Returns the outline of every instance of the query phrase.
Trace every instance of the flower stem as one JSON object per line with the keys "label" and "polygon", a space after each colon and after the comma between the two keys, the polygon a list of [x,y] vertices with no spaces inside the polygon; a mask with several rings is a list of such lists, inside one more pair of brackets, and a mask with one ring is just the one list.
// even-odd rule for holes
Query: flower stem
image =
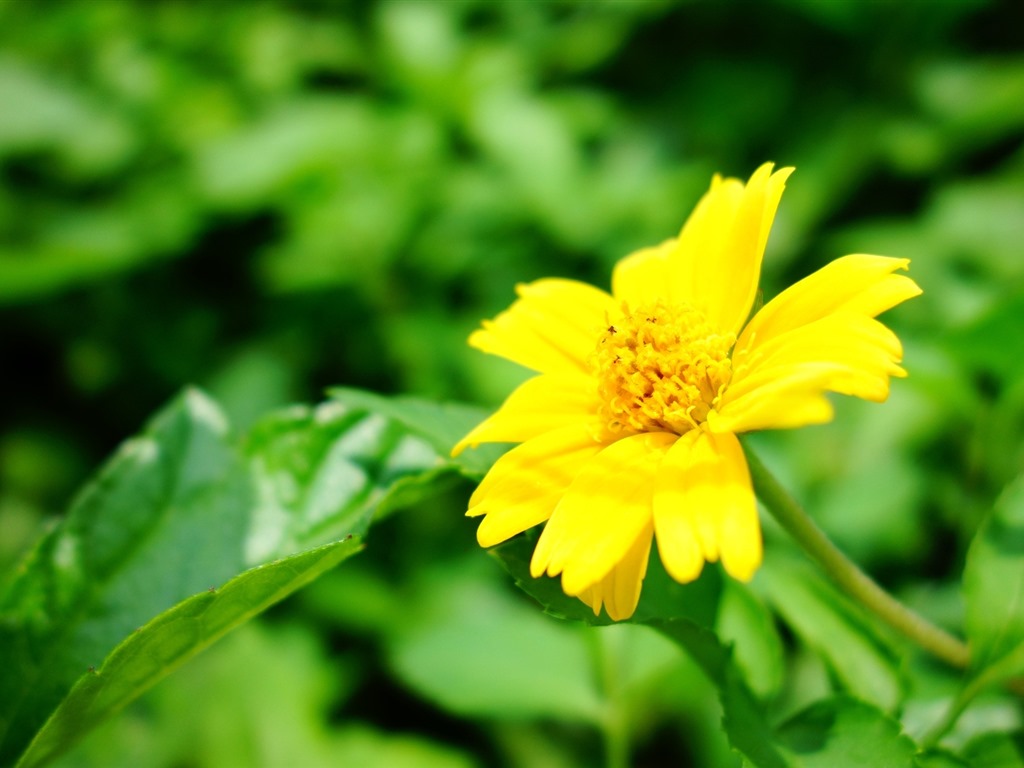
{"label": "flower stem", "polygon": [[929,653],[957,668],[966,668],[969,661],[968,648],[963,642],[930,622],[894,598],[861,570],[838,549],[780,484],[748,446],[744,444],[755,492],[766,508],[812,559],[816,561],[842,590],[867,609]]}

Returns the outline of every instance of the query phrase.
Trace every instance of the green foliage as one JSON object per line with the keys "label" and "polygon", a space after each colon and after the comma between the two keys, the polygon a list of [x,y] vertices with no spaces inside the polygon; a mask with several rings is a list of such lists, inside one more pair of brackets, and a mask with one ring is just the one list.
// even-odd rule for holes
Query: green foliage
{"label": "green foliage", "polygon": [[198,393],[189,392],[155,419],[145,435],[125,444],[92,485],[83,492],[62,524],[42,541],[0,599],[0,650],[12,666],[2,681],[1,754],[7,761],[18,754],[77,678],[98,667],[119,642],[151,618],[197,592],[220,586],[244,568],[244,547],[251,497],[244,465],[226,444],[226,425],[215,405]]}
{"label": "green foliage", "polygon": [[[365,550],[181,668],[57,761],[66,766],[488,765],[569,768],[630,751],[638,765],[836,765],[870,747],[861,764],[907,764],[913,738],[919,768],[1021,765],[1017,534],[1024,425],[1022,77],[1020,4],[983,0],[931,3],[783,0],[708,3],[449,0],[157,3],[140,0],[63,0],[46,6],[12,0],[0,3],[0,347],[6,388],[0,421],[0,764],[13,763],[41,727],[30,761],[42,760],[171,669],[144,667],[146,643],[176,663],[358,546]],[[688,588],[667,579],[654,553],[638,620],[672,616],[675,647],[645,626],[608,627],[550,579],[528,578],[533,532],[482,558],[463,513],[468,487],[504,449],[488,445],[450,459],[450,446],[490,410],[435,401],[499,402],[525,372],[465,347],[470,330],[508,305],[517,282],[555,275],[606,285],[615,260],[675,233],[714,172],[743,176],[766,159],[795,166],[764,258],[763,298],[844,252],[906,256],[925,294],[883,318],[903,340],[907,371],[884,406],[838,399],[834,424],[749,439],[838,546],[899,597],[972,645],[968,676],[932,664],[838,594],[766,520],[766,567],[750,586],[731,583],[714,566]],[[219,403],[190,389],[89,481],[93,467],[175,393],[195,383]],[[207,606],[186,637],[170,620]],[[569,624],[544,617],[517,584]]]}
{"label": "green foliage", "polygon": [[342,541],[263,565],[242,573],[217,590],[198,594],[179,603],[133,633],[109,654],[99,669],[91,670],[78,681],[47,721],[17,765],[27,767],[45,764],[105,718],[135,698],[155,682],[224,634],[267,608],[359,550],[358,539],[348,538]]}
{"label": "green foliage", "polygon": [[868,764],[882,768],[911,768],[917,748],[911,740],[902,734],[899,723],[867,704],[850,698],[837,697],[817,703],[782,725],[778,736],[792,756],[791,760],[794,764],[811,768],[854,768]]}
{"label": "green foliage", "polygon": [[[485,419],[490,414],[486,409],[460,404],[439,404],[411,397],[382,397],[366,391],[347,389],[334,389],[329,393],[333,399],[346,407],[378,413],[403,425],[408,432],[426,441],[437,454],[447,457],[453,447],[471,428]],[[499,446],[485,445],[456,456],[452,462],[470,476],[480,478],[504,450]]]}
{"label": "green foliage", "polygon": [[904,696],[893,650],[880,642],[868,619],[859,613],[854,606],[807,563],[784,557],[769,557],[758,576],[758,582],[776,612],[798,637],[823,659],[842,684],[843,689],[885,711],[894,711]]}
{"label": "green foliage", "polygon": [[[722,576],[718,569],[708,568],[699,579],[683,586],[671,579],[658,560],[652,558],[639,603],[632,620],[638,622],[659,619],[683,618],[704,626],[712,625],[717,614],[718,602],[722,587]],[[567,599],[557,579],[535,579],[530,576],[529,564],[536,538],[528,534],[505,542],[492,550],[518,585],[538,600],[547,612],[557,617],[585,621],[590,624],[603,625],[614,623],[605,613],[595,617],[589,607],[576,599]]]}
{"label": "green foliage", "polygon": [[783,643],[771,612],[762,600],[747,586],[739,582],[728,580],[723,585],[723,591],[719,602],[716,632],[723,642],[732,645],[736,663],[753,691],[763,699],[769,699],[780,692],[786,672]]}
{"label": "green foliage", "polygon": [[990,516],[979,530],[969,551],[963,577],[965,604],[965,630],[971,646],[973,673],[995,682],[1020,675],[1024,669],[1024,556],[1024,477],[1009,486],[1000,497]]}
{"label": "green foliage", "polygon": [[[328,708],[335,696],[350,696],[358,680],[358,670],[331,656],[313,633],[297,627],[272,627],[253,622],[237,630],[153,690],[147,697],[148,707],[134,709],[100,727],[96,736],[75,752],[73,759],[59,760],[57,765],[75,765],[81,768],[128,768],[139,765],[167,766],[186,762],[204,768],[247,768],[255,764],[281,765],[290,762],[311,768],[327,768],[338,763],[379,767],[467,768],[477,763],[457,750],[408,735],[382,732],[368,725],[354,723],[340,728],[330,725]],[[172,729],[160,728],[167,719],[175,723]]]}
{"label": "green foliage", "polygon": [[973,768],[1018,768],[1024,764],[1024,752],[1021,747],[1020,734],[991,733],[981,736],[968,743],[964,750],[964,756]]}
{"label": "green foliage", "polygon": [[769,716],[763,704],[756,699],[733,660],[730,650],[710,631],[684,620],[657,622],[653,625],[663,632],[689,653],[717,687],[723,712],[722,725],[732,747],[756,768],[786,768],[790,765],[781,750],[769,721]]}
{"label": "green foliage", "polygon": [[[98,723],[204,647],[359,550],[373,513],[427,492],[444,460],[388,417],[328,404],[316,409],[294,408],[267,417],[237,446],[217,405],[196,390],[189,390],[159,414],[141,436],[126,443],[82,494],[61,524],[42,540],[0,598],[0,650],[12,666],[3,679],[0,742],[4,760],[15,758],[45,722],[18,765],[43,765]],[[466,431],[475,423],[472,412],[445,410],[446,424]],[[412,403],[418,413],[431,413],[429,404]]]}
{"label": "green foliage", "polygon": [[[681,592],[665,602],[649,597],[650,582],[664,577],[655,571],[646,583],[640,606],[630,622],[650,625],[674,641],[689,654],[718,689],[723,713],[723,727],[732,746],[757,768],[794,768],[798,766],[853,767],[868,764],[896,768],[912,766],[917,747],[901,730],[900,724],[870,704],[850,698],[832,698],[816,703],[775,729],[768,706],[754,694],[731,649],[707,626],[718,610],[720,587],[718,571],[709,569],[698,581],[684,587],[674,585]],[[538,600],[549,614],[582,619],[593,625],[603,621],[581,607],[580,602],[551,587],[551,579],[530,579],[519,538],[494,550],[521,587]],[[865,642],[848,629],[845,634]],[[845,650],[841,644],[833,659]],[[708,581],[715,585],[711,590],[705,586]]]}
{"label": "green foliage", "polygon": [[600,723],[603,702],[594,677],[586,636],[576,627],[553,623],[528,604],[516,601],[499,586],[467,580],[444,589],[440,580],[452,578],[450,572],[425,581],[422,596],[391,641],[389,658],[396,672],[407,684],[452,712],[465,716],[519,719],[549,717]]}

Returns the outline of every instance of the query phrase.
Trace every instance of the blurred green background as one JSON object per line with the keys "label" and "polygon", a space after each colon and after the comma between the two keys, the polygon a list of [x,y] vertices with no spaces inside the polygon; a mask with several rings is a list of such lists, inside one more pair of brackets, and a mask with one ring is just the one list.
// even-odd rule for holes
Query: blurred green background
{"label": "blurred green background", "polygon": [[[208,2],[0,0],[0,355],[5,395],[0,403],[0,579],[108,453],[186,383],[197,383],[221,401],[239,430],[273,407],[319,400],[331,384],[496,404],[525,374],[463,344],[476,323],[510,303],[514,283],[556,274],[607,285],[612,264],[631,250],[674,235],[715,171],[746,178],[763,160],[796,166],[773,230],[763,280],[765,297],[845,252],[907,256],[925,293],[887,319],[905,341],[907,378],[884,406],[842,401],[836,424],[755,439],[762,453],[843,547],[889,585],[937,616],[956,616],[963,547],[999,491],[1024,465],[1024,5],[1013,0],[708,2],[471,0]],[[462,489],[374,528],[369,550],[165,682],[67,759],[67,765],[241,766],[258,765],[589,765],[599,759],[601,714],[584,668],[595,652],[633,661],[627,679],[639,765],[736,765],[717,730],[713,693],[686,661],[635,627],[604,630],[599,641],[538,616],[475,545]],[[507,668],[499,680],[480,682],[496,661]]]}

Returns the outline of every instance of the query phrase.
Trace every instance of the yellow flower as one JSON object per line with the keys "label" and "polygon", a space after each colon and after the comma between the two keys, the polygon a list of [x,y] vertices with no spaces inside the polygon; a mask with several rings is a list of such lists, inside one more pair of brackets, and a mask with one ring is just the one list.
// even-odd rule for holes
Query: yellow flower
{"label": "yellow flower", "polygon": [[483,442],[521,442],[496,462],[470,499],[468,516],[484,516],[478,530],[478,542],[487,548],[546,521],[531,561],[532,576],[561,576],[564,591],[618,621],[634,614],[654,538],[667,573],[682,584],[697,579],[705,562],[719,561],[732,577],[749,581],[762,560],[761,533],[747,463],[736,433],[827,422],[833,414],[827,390],[881,402],[888,396],[890,376],[903,376],[901,342],[874,316],[922,292],[910,278],[893,273],[909,265],[909,260],[869,255],[849,255],[836,260],[782,292],[745,323],[755,298],[764,246],[791,167],[774,172],[766,163],[746,182],[716,177],[677,237],[624,258],[614,269],[611,294],[574,280],[544,279],[518,287],[518,301],[469,337],[471,345],[539,372],[516,389],[500,409],[457,444],[454,453]]}

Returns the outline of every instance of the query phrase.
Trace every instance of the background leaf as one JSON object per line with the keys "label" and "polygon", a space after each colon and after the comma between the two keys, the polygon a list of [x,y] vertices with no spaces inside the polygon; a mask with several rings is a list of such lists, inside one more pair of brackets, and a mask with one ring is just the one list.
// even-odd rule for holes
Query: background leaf
{"label": "background leaf", "polygon": [[[909,378],[896,381],[885,405],[836,396],[836,420],[813,428],[751,435],[759,452],[841,549],[923,614],[963,636],[962,563],[996,498],[1024,467],[1022,164],[1022,3],[978,0],[933,3],[791,0],[737,3],[442,1],[153,3],[149,0],[64,0],[46,5],[0,1],[0,349],[6,394],[0,400],[0,603],[34,544],[66,515],[72,495],[119,442],[190,381],[214,395],[242,440],[229,439],[260,514],[250,520],[228,578],[260,563],[372,524],[368,549],[259,621],[293,664],[305,638],[317,638],[321,680],[339,683],[319,700],[313,686],[287,688],[295,719],[274,718],[272,696],[209,697],[210,707],[160,705],[187,667],[144,696],[91,745],[95,755],[137,755],[125,764],[171,768],[205,759],[170,747],[177,724],[204,718],[207,766],[226,754],[253,757],[302,716],[335,735],[365,723],[364,745],[406,740],[501,768],[570,768],[601,763],[601,735],[578,719],[519,720],[453,714],[390,663],[390,650],[420,585],[481,555],[464,512],[467,482],[487,469],[447,463],[447,445],[418,444],[407,471],[373,450],[402,431],[382,413],[353,422],[353,460],[330,448],[346,434],[343,412],[287,409],[335,386],[496,405],[524,378],[523,369],[467,347],[468,333],[513,301],[515,284],[543,277],[573,278],[606,288],[618,258],[675,234],[715,173],[743,177],[767,159],[795,167],[767,243],[761,284],[764,300],[843,253],[871,252],[907,258],[924,294],[882,317],[902,341]],[[735,768],[710,684],[685,664],[625,703],[636,764]],[[779,616],[755,582],[782,640],[785,664],[780,692],[758,662],[776,652],[750,642],[763,615],[726,593],[709,625],[735,642],[732,664],[781,717],[853,685],[852,675]],[[898,716],[912,734],[928,732],[960,685],[959,677],[916,654],[900,654]],[[1015,733],[1021,726],[1016,694],[992,685],[942,743],[949,756],[982,730]],[[8,706],[7,675],[26,659],[4,647],[0,710]],[[202,670],[235,692],[237,678],[215,674],[236,660],[219,654]],[[342,762],[341,747],[325,736],[315,757]],[[491,589],[517,595],[512,580],[477,576]],[[67,674],[70,682],[96,661],[78,659]],[[122,630],[129,632],[175,601],[171,599]],[[74,751],[67,765],[90,764]]]}
{"label": "background leaf", "polygon": [[74,683],[89,668],[97,668],[118,643],[151,618],[193,594],[221,585],[245,568],[244,546],[253,499],[245,466],[229,446],[226,423],[216,406],[199,392],[188,391],[157,416],[141,437],[127,442],[78,499],[64,522],[44,539],[0,599],[0,654],[11,664],[0,680],[0,760],[12,761]]}
{"label": "background leaf", "polygon": [[454,713],[474,716],[524,718],[555,717],[599,724],[604,706],[596,677],[588,639],[578,627],[550,621],[530,605],[517,600],[496,585],[461,577],[451,570],[421,579],[422,590],[389,644],[390,662],[403,680]]}
{"label": "background leaf", "polygon": [[407,734],[388,732],[355,722],[338,727],[331,722],[331,705],[354,695],[360,683],[361,669],[325,648],[315,634],[296,627],[255,621],[237,629],[150,691],[123,714],[92,732],[75,752],[55,761],[56,768],[168,768],[185,763],[201,768],[250,768],[254,765],[300,765],[304,768],[328,768],[339,765],[465,768],[478,764],[461,751]]}
{"label": "background leaf", "polygon": [[[402,504],[400,497],[391,494],[406,494],[405,483],[430,483],[451,464],[421,439],[383,415],[329,403],[314,407],[297,406],[270,414],[255,425],[245,437],[243,448],[254,478],[256,501],[252,514],[253,522],[247,545],[248,561],[259,562],[278,553],[299,551],[352,533],[364,534],[373,516],[389,505]],[[416,492],[426,493],[426,484]]]}
{"label": "background leaf", "polygon": [[[367,391],[350,389],[331,389],[330,394],[333,399],[353,409],[361,409],[380,414],[402,424],[411,432],[427,441],[440,456],[448,457],[456,443],[490,415],[491,411],[479,407],[452,403],[438,403],[413,397],[384,397]],[[468,449],[452,461],[471,476],[481,477],[504,451],[501,445],[486,444],[474,449]]]}
{"label": "background leaf", "polygon": [[[657,558],[652,558],[639,605],[630,622],[650,625],[671,639],[688,653],[717,688],[724,712],[723,723],[731,745],[759,768],[786,768],[787,764],[772,745],[771,729],[764,708],[747,686],[743,675],[735,665],[731,652],[708,627],[714,620],[722,587],[722,578],[718,569],[708,566],[697,581],[683,586],[675,582],[664,572]],[[560,617],[580,620],[593,625],[610,623],[604,614],[598,617],[578,599],[569,597],[562,592],[559,580],[543,577],[536,580],[529,575],[529,559],[534,543],[530,535],[521,535],[492,550],[523,590],[535,598],[547,612]]]}
{"label": "background leaf", "polygon": [[217,639],[360,550],[359,539],[351,538],[251,569],[227,582],[222,588],[195,595],[163,613],[133,633],[110,654],[98,669],[90,671],[79,680],[36,736],[18,763],[19,768],[30,768],[43,765],[65,750],[86,732]]}
{"label": "background leaf", "polygon": [[1024,478],[1020,478],[1008,487],[1000,497],[989,518],[980,528],[969,551],[963,578],[964,597],[966,604],[965,626],[971,650],[971,665],[975,674],[986,674],[990,668],[994,679],[1004,679],[1024,672],[1024,659],[1020,652],[1024,637]]}
{"label": "background leaf", "polygon": [[809,646],[827,662],[830,668],[842,682],[843,688],[886,711],[893,711],[902,697],[902,686],[894,654],[879,638],[876,630],[842,594],[828,583],[821,574],[807,563],[777,552],[768,556],[755,582],[784,622]]}
{"label": "background leaf", "polygon": [[439,492],[438,478],[454,466],[406,428],[384,416],[329,403],[317,408],[292,408],[270,415],[250,430],[240,451],[218,407],[199,391],[189,390],[154,418],[144,435],[126,443],[78,500],[64,522],[45,538],[0,598],[0,649],[13,665],[0,684],[0,746],[4,759],[14,759],[57,707],[24,760],[26,765],[41,765],[91,727],[234,626],[252,617],[354,552],[374,513]]}
{"label": "background leaf", "polygon": [[[717,567],[707,567],[698,580],[685,585],[675,582],[665,571],[658,558],[652,556],[637,609],[630,621],[634,623],[644,623],[656,619],[684,618],[703,626],[713,625],[718,609],[718,602],[722,587],[722,575]],[[533,578],[530,574],[529,565],[538,532],[533,530],[504,542],[491,550],[520,588],[539,602],[545,611],[557,617],[580,620],[592,625],[614,624],[604,611],[597,617],[583,601],[566,596],[562,590],[560,579],[547,577]]]}
{"label": "background leaf", "polygon": [[969,764],[953,754],[948,752],[936,750],[931,750],[926,753],[917,756],[914,763],[915,768],[969,768]]}
{"label": "background leaf", "polygon": [[722,723],[732,747],[756,768],[789,768],[793,765],[779,748],[765,708],[751,692],[733,661],[731,651],[710,631],[685,620],[674,620],[666,622],[653,622],[653,626],[672,639],[688,652],[718,689],[723,713]]}
{"label": "background leaf", "polygon": [[1017,733],[991,733],[983,735],[971,740],[963,749],[963,755],[972,768],[1019,768],[1024,765],[1024,746],[1021,741],[1024,734]]}
{"label": "background leaf", "polygon": [[753,691],[762,699],[769,699],[780,691],[786,670],[783,644],[773,617],[767,606],[746,584],[730,579],[725,579],[723,586],[716,626],[716,633],[723,642],[732,646],[736,665],[743,671],[745,678]]}
{"label": "background leaf", "polygon": [[808,768],[859,768],[870,764],[874,768],[912,768],[917,748],[909,738],[902,734],[899,723],[868,704],[847,697],[837,697],[816,703],[782,725],[778,731],[780,740],[792,757],[794,764]]}

